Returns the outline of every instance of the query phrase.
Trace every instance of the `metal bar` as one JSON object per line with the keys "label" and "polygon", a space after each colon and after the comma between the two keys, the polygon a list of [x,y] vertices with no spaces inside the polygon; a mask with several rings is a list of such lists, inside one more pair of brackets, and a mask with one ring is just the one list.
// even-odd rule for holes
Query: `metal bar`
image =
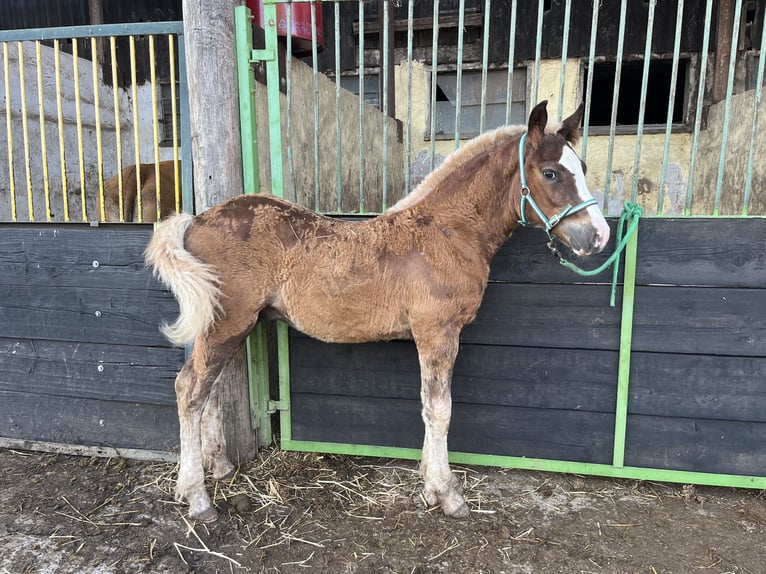
{"label": "metal bar", "polygon": [[559,98],[557,110],[557,120],[561,121],[563,116],[564,96],[564,92],[566,80],[566,71],[571,13],[571,0],[566,0],[565,4],[564,25],[562,44],[562,49],[560,73],[560,79]]}
{"label": "metal bar", "polygon": [[635,293],[635,288],[638,236],[639,229],[638,225],[628,241],[625,252],[624,276],[620,333],[620,344],[618,364],[618,374],[613,455],[613,466],[618,467],[624,467],[624,460],[629,394],[630,365],[631,359]]}
{"label": "metal bar", "polygon": [[[139,131],[139,105],[133,105],[133,122],[134,148],[136,172],[136,185],[135,208],[138,222],[143,222],[143,200],[141,190],[141,149]],[[136,63],[135,36],[131,36],[129,40],[131,76],[131,86],[133,102],[138,102]]]}
{"label": "metal bar", "polygon": [[694,183],[694,179],[700,134],[706,82],[707,60],[707,56],[709,48],[710,33],[712,14],[713,0],[707,0],[706,7],[704,31],[702,49],[700,53],[698,66],[699,70],[699,78],[697,90],[697,100],[692,140],[691,154],[688,180],[684,211],[687,216],[691,214],[691,207]]}
{"label": "metal bar", "polygon": [[388,167],[389,145],[388,137],[389,125],[389,96],[390,98],[389,88],[391,80],[389,65],[390,58],[389,47],[389,29],[390,15],[389,10],[390,2],[384,0],[383,5],[383,63],[380,69],[383,80],[383,106],[382,110],[383,114],[383,127],[382,131],[383,145],[382,200],[381,211],[385,212],[387,208],[388,184]]}
{"label": "metal bar", "polygon": [[289,335],[288,327],[286,323],[280,321],[276,323],[277,333],[277,343],[278,347],[277,351],[278,361],[278,383],[280,400],[283,404],[283,408],[280,412],[280,428],[282,440],[290,442],[292,437],[291,432],[291,415],[290,404],[291,400],[290,389]]}
{"label": "metal bar", "polygon": [[117,70],[116,47],[116,36],[110,36],[110,50],[112,74],[113,94],[113,101],[115,124],[116,157],[117,165],[118,191],[119,220],[123,222],[123,207],[124,197],[123,190],[122,157],[121,124],[120,117],[119,92]]}
{"label": "metal bar", "polygon": [[532,90],[532,104],[535,105],[538,103],[538,96],[539,78],[541,59],[541,53],[544,7],[544,0],[538,0],[538,6],[537,23],[535,47],[535,54]]}
{"label": "metal bar", "polygon": [[25,168],[27,189],[28,219],[31,222],[35,221],[33,195],[31,176],[31,158],[29,132],[28,122],[26,81],[23,44],[20,40],[18,43],[18,55],[21,103],[23,144],[24,143]]}
{"label": "metal bar", "polygon": [[282,142],[281,109],[279,83],[279,67],[277,53],[278,45],[276,4],[269,2],[264,2],[265,44],[269,57],[266,61],[267,83],[267,96],[271,177],[271,193],[277,197],[284,198]]}
{"label": "metal bar", "polygon": [[271,417],[267,410],[270,398],[269,385],[269,358],[266,325],[265,321],[259,321],[256,325],[246,341],[246,346],[248,361],[248,370],[250,387],[249,398],[250,402],[251,426],[256,432],[257,441],[259,446],[266,446],[273,440],[271,421]]}
{"label": "metal bar", "polygon": [[176,84],[175,49],[174,36],[171,34],[167,36],[168,42],[170,76],[169,80],[171,93],[171,110],[172,120],[171,124],[172,134],[173,161],[174,183],[174,188],[173,192],[174,198],[175,211],[181,213],[181,203],[180,188],[181,180],[179,170],[179,153],[178,130],[176,92]]}
{"label": "metal bar", "polygon": [[312,35],[311,39],[312,53],[312,64],[314,107],[314,207],[315,211],[320,211],[321,192],[320,179],[319,134],[319,88],[318,55],[316,29],[316,16],[315,14],[316,4],[315,0],[311,0],[311,21]]}
{"label": "metal bar", "polygon": [[671,81],[666,122],[662,165],[658,189],[658,201],[656,214],[661,215],[664,201],[665,191],[665,182],[667,175],[672,125],[673,120],[680,50],[684,8],[684,0],[680,0],[677,4],[677,15],[672,68],[671,75]]}
{"label": "metal bar", "polygon": [[[72,46],[73,52],[73,69],[77,133],[78,153],[80,185],[82,222],[87,221],[87,208],[85,184],[84,159],[84,154],[82,134],[82,123],[81,102],[78,49],[78,44],[77,40],[73,40]],[[137,100],[134,93],[134,101],[138,101]],[[138,107],[134,105],[134,110]]]}
{"label": "metal bar", "polygon": [[94,37],[125,36],[134,36],[154,34],[183,34],[183,21],[168,21],[166,22],[151,22],[95,25],[9,30],[0,31],[0,42],[21,41],[32,39],[42,41],[60,39],[88,39]]}
{"label": "metal bar", "polygon": [[604,214],[608,214],[609,195],[612,172],[612,168],[616,126],[616,122],[618,103],[624,44],[627,0],[622,0],[621,5],[620,19],[618,41],[618,48],[616,58],[616,62],[615,79],[613,91],[608,150],[607,154],[607,158],[605,182],[602,210]]}
{"label": "metal bar", "polygon": [[464,22],[465,0],[459,0],[458,31],[458,35],[456,81],[455,110],[454,143],[454,149],[458,148],[460,144],[460,127],[462,99],[462,79],[463,57]]}
{"label": "metal bar", "polygon": [[486,119],[486,103],[487,85],[489,50],[490,11],[491,0],[485,0],[484,7],[484,22],[482,32],[483,36],[482,55],[482,73],[481,94],[480,117],[479,132],[482,133],[485,131]]}
{"label": "metal bar", "polygon": [[[754,162],[754,154],[756,146],[756,136],[759,119],[759,115],[762,97],[762,91],[764,79],[764,70],[766,62],[766,34],[761,33],[761,42],[759,52],[759,56],[755,95],[751,128],[745,186],[741,214],[747,217],[752,186],[752,181]],[[766,11],[764,14],[764,21],[766,24]]]}
{"label": "metal bar", "polygon": [[512,0],[509,31],[508,68],[507,83],[506,87],[507,99],[505,123],[510,124],[511,120],[513,93],[513,84],[515,61],[515,37],[517,13],[517,8],[518,0]]}
{"label": "metal bar", "polygon": [[364,9],[365,3],[363,0],[359,0],[358,9],[359,31],[358,74],[359,86],[359,95],[360,99],[359,106],[359,213],[365,213],[365,148],[364,125],[365,92],[364,55]]}
{"label": "metal bar", "polygon": [[153,136],[155,175],[156,218],[158,222],[161,217],[161,189],[160,166],[159,143],[159,131],[158,102],[157,98],[158,94],[156,72],[155,39],[155,35],[149,35],[150,80],[152,108]]}
{"label": "metal bar", "polygon": [[186,70],[185,45],[183,34],[178,34],[179,68],[179,94],[180,112],[181,146],[182,198],[182,208],[185,213],[194,213],[194,197],[191,140],[191,133],[189,99]]}
{"label": "metal bar", "polygon": [[436,123],[436,104],[437,82],[438,50],[439,28],[438,24],[439,20],[439,1],[433,1],[433,17],[432,44],[431,48],[432,52],[432,60],[430,96],[430,171],[433,171],[435,166],[435,145]]}
{"label": "metal bar", "polygon": [[9,183],[11,214],[11,220],[15,222],[17,218],[15,176],[14,164],[13,141],[12,114],[11,110],[12,106],[10,86],[10,67],[8,47],[8,43],[3,41],[3,53],[5,81],[6,123],[6,132],[8,161]]}
{"label": "metal bar", "polygon": [[334,4],[334,28],[335,50],[335,76],[336,124],[336,209],[339,214],[342,210],[342,148],[341,125],[341,71],[340,48],[340,10],[339,5],[336,1]]}
{"label": "metal bar", "polygon": [[599,9],[600,2],[593,2],[591,20],[591,29],[588,62],[588,68],[585,93],[585,105],[584,124],[582,130],[582,141],[581,154],[583,161],[586,161],[587,153],[588,136],[590,121],[590,113],[592,98],[593,82],[595,62],[595,51],[597,38]]}
{"label": "metal bar", "polygon": [[252,18],[250,10],[245,6],[237,6],[235,10],[235,37],[237,76],[239,100],[240,130],[242,149],[243,191],[247,194],[255,194],[260,190],[257,139],[257,124],[253,98],[254,94],[254,79],[251,64],[250,56],[252,49]]}
{"label": "metal bar", "polygon": [[648,8],[648,13],[646,39],[643,60],[642,81],[640,95],[639,115],[638,120],[632,182],[630,198],[632,202],[636,202],[638,187],[639,173],[642,139],[644,127],[646,99],[647,93],[649,72],[651,60],[654,18],[656,6],[656,0],[650,0]]}
{"label": "metal bar", "polygon": [[[709,473],[689,471],[634,467],[630,466],[616,467],[611,465],[532,458],[456,452],[449,452],[449,461],[454,464],[461,464],[498,467],[528,470],[643,480],[754,489],[766,489],[766,477]],[[418,449],[401,447],[384,447],[378,446],[292,440],[283,436],[280,445],[283,450],[324,453],[420,460],[422,451]],[[287,418],[283,412],[283,420]]]}
{"label": "metal bar", "polygon": [[408,5],[407,48],[407,100],[406,119],[404,127],[405,133],[405,194],[409,193],[412,183],[411,165],[412,161],[412,109],[413,105],[412,80],[413,56],[414,28],[414,4],[415,0],[409,0]]}
{"label": "metal bar", "polygon": [[722,189],[725,169],[725,163],[726,149],[728,142],[731,108],[736,62],[737,48],[738,44],[742,2],[735,2],[735,13],[733,23],[731,47],[729,61],[729,68],[724,109],[723,129],[720,150],[718,170],[715,192],[713,215],[716,216],[720,214],[720,209]]}
{"label": "metal bar", "polygon": [[50,187],[48,167],[47,138],[45,121],[44,98],[42,66],[41,41],[35,41],[38,94],[38,110],[40,129],[41,155],[44,196],[45,203],[46,219],[49,223],[52,219],[51,212]]}
{"label": "metal bar", "polygon": [[[94,36],[91,40],[92,68],[94,96],[95,127],[97,154],[97,163],[99,187],[98,191],[101,202],[101,208],[100,219],[105,220],[104,176],[103,171],[103,145],[100,106],[99,80],[98,69],[98,57],[97,40]],[[99,219],[98,213],[96,218]]]}
{"label": "metal bar", "polygon": [[297,202],[297,193],[295,171],[293,152],[292,127],[293,104],[292,81],[292,65],[293,60],[292,39],[292,10],[286,10],[286,86],[286,133],[285,135],[290,197],[295,202]]}

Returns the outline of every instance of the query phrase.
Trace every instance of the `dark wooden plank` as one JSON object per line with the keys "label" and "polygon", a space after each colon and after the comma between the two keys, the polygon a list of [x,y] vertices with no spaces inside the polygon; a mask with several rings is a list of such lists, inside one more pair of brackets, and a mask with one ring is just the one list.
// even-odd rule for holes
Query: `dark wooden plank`
{"label": "dark wooden plank", "polygon": [[68,341],[96,342],[131,345],[169,346],[168,342],[159,331],[159,326],[163,321],[172,322],[178,314],[177,304],[172,295],[164,291],[107,289],[82,287],[59,287],[55,289],[38,286],[19,288],[0,286],[0,323],[3,327],[3,336],[10,338],[63,340]]}
{"label": "dark wooden plank", "polygon": [[27,393],[60,397],[83,398],[157,404],[175,407],[174,379],[184,360],[184,349],[49,341],[0,339],[0,391],[22,391]]}
{"label": "dark wooden plank", "polygon": [[715,287],[747,287],[762,288],[766,282],[766,218],[643,218],[640,223],[639,233],[637,283],[647,285],[653,284],[670,285],[701,285]]}
{"label": "dark wooden plank", "polygon": [[672,353],[684,353],[704,355],[754,356],[766,357],[766,289],[743,289],[676,287],[637,287],[633,336],[633,350]]}
{"label": "dark wooden plank", "polygon": [[758,423],[644,416],[628,416],[626,443],[625,464],[630,466],[715,473],[766,476],[766,423]]}
{"label": "dark wooden plank", "polygon": [[632,354],[631,363],[629,412],[635,414],[720,420],[766,422],[766,357],[718,357],[714,356],[644,353],[637,352]]}
{"label": "dark wooden plank", "polygon": [[605,285],[564,285],[506,284],[496,283],[488,285],[483,302],[478,312],[476,320],[464,329],[461,339],[464,343],[491,344],[559,348],[614,350],[619,349],[620,299],[618,295],[617,307],[609,307],[610,287]]}
{"label": "dark wooden plank", "polygon": [[161,291],[166,291],[151,275],[144,265],[143,252],[151,236],[152,228],[151,224],[107,225],[95,227],[79,224],[60,225],[42,224],[0,224],[0,286],[17,287],[36,286],[47,287],[69,287],[88,286],[124,289],[128,288]]}
{"label": "dark wooden plank", "polygon": [[176,408],[171,406],[109,401],[42,395],[25,392],[0,391],[0,437],[79,445],[166,451],[176,450],[178,443],[178,426]]}
{"label": "dark wooden plank", "polygon": [[[612,351],[590,351],[469,345],[462,345],[454,369],[452,391],[454,402],[478,404],[614,412],[615,405],[618,355]],[[420,376],[415,343],[401,341],[351,345],[328,344],[305,337],[292,337],[290,344],[291,392],[300,393],[419,400]]]}
{"label": "dark wooden plank", "polygon": [[[613,432],[614,416],[609,414],[547,409],[533,409],[464,405],[459,403],[454,405],[449,441],[449,450],[498,455],[536,457],[572,461],[606,463],[611,460],[611,447]],[[292,439],[301,440],[418,448],[422,446],[423,429],[419,401],[297,394],[292,396]]]}

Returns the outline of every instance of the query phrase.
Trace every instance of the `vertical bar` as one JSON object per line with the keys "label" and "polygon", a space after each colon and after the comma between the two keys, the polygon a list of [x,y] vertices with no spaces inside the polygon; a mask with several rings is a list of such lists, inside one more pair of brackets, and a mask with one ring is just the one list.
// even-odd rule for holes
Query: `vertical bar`
{"label": "vertical bar", "polygon": [[[135,208],[138,222],[143,222],[143,200],[141,192],[141,154],[139,130],[139,105],[133,105],[133,122],[134,146],[136,173],[136,191]],[[137,83],[137,71],[136,60],[135,37],[131,35],[129,45],[130,51],[131,85],[133,102],[138,102]]]}
{"label": "vertical bar", "polygon": [[[271,2],[264,2],[265,44],[269,58],[266,62],[267,82],[267,95],[270,149],[271,193],[279,198],[284,198],[284,190],[282,160],[282,137],[279,80],[277,25],[276,5]],[[314,5],[312,1],[312,14]]]}
{"label": "vertical bar", "polygon": [[152,110],[153,132],[155,174],[156,215],[156,221],[159,221],[161,217],[161,185],[160,170],[159,147],[159,123],[158,112],[156,66],[155,35],[149,35],[150,82],[152,98]]}
{"label": "vertical bar", "polygon": [[289,342],[289,336],[287,324],[281,321],[276,324],[277,332],[278,354],[278,381],[280,397],[282,404],[282,408],[280,411],[280,423],[281,439],[286,442],[291,440],[290,383]]}
{"label": "vertical bar", "polygon": [[412,154],[412,135],[411,131],[413,98],[412,89],[413,40],[414,36],[414,0],[409,0],[408,5],[407,55],[407,100],[406,119],[404,128],[405,132],[405,188],[404,193],[408,194],[411,188],[411,182],[412,176],[411,172]]}
{"label": "vertical bar", "polygon": [[599,9],[600,3],[593,1],[591,20],[591,29],[588,62],[588,70],[586,83],[585,100],[585,108],[584,123],[582,131],[582,145],[581,152],[583,161],[586,161],[587,153],[587,147],[591,105],[595,60],[595,50],[597,38]]}
{"label": "vertical bar", "polygon": [[665,184],[668,166],[672,124],[674,112],[675,98],[677,82],[680,47],[682,29],[684,6],[684,0],[680,0],[677,4],[677,14],[676,27],[670,89],[668,104],[662,165],[658,193],[658,201],[656,214],[661,216],[665,192]]}
{"label": "vertical bar", "polygon": [[[741,214],[743,217],[748,215],[749,204],[751,193],[754,162],[754,154],[756,146],[756,138],[762,94],[763,83],[764,79],[764,70],[766,62],[766,34],[762,33],[760,46],[754,105],[751,128],[745,186]],[[766,22],[766,11],[764,14],[764,22]]]}
{"label": "vertical bar", "polygon": [[175,211],[181,213],[181,203],[180,188],[181,180],[179,170],[179,157],[177,109],[176,79],[175,48],[175,38],[173,34],[168,34],[169,65],[170,69],[170,77],[169,79],[171,92],[172,138],[173,157],[174,189],[173,191]]}
{"label": "vertical bar", "polygon": [[505,123],[510,125],[511,117],[513,98],[513,82],[515,62],[515,37],[518,0],[512,0],[510,21],[509,36],[508,65],[507,92],[507,97],[506,116]]}
{"label": "vertical bar", "polygon": [[18,41],[18,54],[19,72],[21,96],[22,130],[23,135],[25,162],[28,208],[29,215],[27,219],[31,222],[35,221],[34,214],[34,209],[33,194],[31,176],[31,159],[29,135],[28,122],[27,107],[26,103],[27,97],[24,56],[23,42]]}
{"label": "vertical bar", "polygon": [[[105,220],[104,189],[103,158],[103,149],[102,130],[100,108],[100,101],[98,67],[98,59],[97,38],[91,36],[92,68],[94,99],[95,124],[97,151],[97,165],[98,169],[99,193],[101,207],[100,220]],[[99,218],[97,213],[97,220]]]}
{"label": "vertical bar", "polygon": [[39,40],[35,42],[37,79],[38,89],[38,110],[40,129],[41,156],[44,195],[46,216],[46,220],[50,222],[52,220],[50,194],[50,187],[48,167],[47,140],[45,118],[43,80],[42,67],[41,43]]}
{"label": "vertical bar", "polygon": [[621,5],[620,20],[616,61],[615,79],[613,91],[612,105],[610,125],[610,136],[608,148],[604,194],[602,209],[603,213],[608,215],[609,194],[611,181],[614,145],[616,128],[616,122],[621,74],[624,45],[627,0],[622,0]]}
{"label": "vertical bar", "polygon": [[340,11],[338,2],[334,2],[334,27],[335,51],[336,107],[336,200],[338,213],[342,212],[342,148],[341,125],[341,72],[340,49]]}
{"label": "vertical bar", "polygon": [[[78,152],[79,168],[81,203],[82,221],[87,221],[87,208],[85,184],[84,159],[81,104],[79,67],[78,44],[78,40],[73,38],[73,70],[77,132]],[[135,97],[133,101],[138,101]]]}
{"label": "vertical bar", "polygon": [[321,205],[320,166],[319,147],[319,133],[320,129],[319,120],[319,85],[317,37],[316,22],[316,0],[311,0],[311,23],[312,35],[311,39],[312,51],[312,68],[314,96],[314,207],[315,211],[320,211]]}
{"label": "vertical bar", "polygon": [[437,81],[438,51],[439,27],[439,1],[433,1],[433,19],[432,42],[431,50],[432,52],[432,62],[430,94],[430,171],[433,171],[435,166],[435,146],[436,118],[437,114],[436,105]]}
{"label": "vertical bar", "polygon": [[11,214],[11,221],[17,221],[16,198],[15,178],[13,146],[12,111],[11,110],[12,105],[10,87],[10,68],[8,47],[8,43],[4,41],[3,46],[4,72],[6,80],[5,85],[6,117],[6,130],[8,159]]}
{"label": "vertical bar", "polygon": [[235,10],[235,34],[237,77],[238,86],[241,140],[242,144],[242,162],[244,189],[244,193],[249,194],[258,193],[260,188],[258,170],[257,125],[253,99],[254,93],[254,79],[251,64],[252,36],[251,11],[245,6],[237,6]]}
{"label": "vertical bar", "polygon": [[631,357],[634,299],[635,301],[635,284],[639,227],[637,226],[634,233],[630,237],[626,246],[621,321],[620,343],[616,408],[613,459],[613,466],[620,468],[624,466],[624,459],[629,393],[630,363]]}
{"label": "vertical bar", "polygon": [[543,24],[544,6],[544,0],[538,0],[538,13],[536,34],[534,67],[533,78],[532,104],[536,106],[538,98],[539,76],[541,60],[541,52]]}
{"label": "vertical bar", "polygon": [[648,13],[646,37],[642,75],[642,80],[640,98],[639,112],[633,168],[633,174],[630,200],[635,203],[637,196],[641,150],[644,125],[649,72],[651,60],[652,45],[654,18],[656,6],[656,0],[650,0],[648,8]]}
{"label": "vertical bar", "polygon": [[364,125],[365,94],[364,53],[364,0],[359,0],[358,10],[359,32],[359,41],[358,64],[359,94],[360,99],[359,104],[359,210],[360,214],[365,212],[365,148]]}
{"label": "vertical bar", "polygon": [[557,120],[561,121],[563,116],[564,94],[566,79],[566,70],[568,51],[569,34],[571,14],[571,0],[566,0],[565,4],[564,27],[562,43],[562,50],[560,74],[560,82],[559,97],[557,113]]}
{"label": "vertical bar", "polygon": [[56,85],[57,120],[59,147],[60,170],[62,185],[63,218],[66,223],[70,220],[66,164],[64,131],[62,87],[60,56],[60,42],[57,38],[54,42],[54,58]]}
{"label": "vertical bar", "polygon": [[288,173],[290,193],[290,198],[297,203],[297,194],[295,172],[293,153],[292,126],[293,105],[292,80],[292,65],[293,60],[292,41],[292,9],[287,9],[286,14],[286,102],[286,152],[288,164]]}
{"label": "vertical bar", "polygon": [[699,79],[697,91],[697,100],[693,133],[691,154],[686,198],[684,211],[687,216],[691,214],[691,205],[693,193],[693,185],[700,134],[706,82],[707,60],[707,56],[709,48],[710,33],[712,14],[713,0],[707,0],[706,7],[704,31],[702,49],[699,55],[699,61],[698,65],[699,73]]}
{"label": "vertical bar", "polygon": [[382,201],[381,211],[385,212],[387,208],[388,184],[388,166],[389,144],[388,137],[389,111],[389,85],[392,79],[389,76],[389,40],[389,23],[390,15],[389,10],[390,2],[384,0],[383,5],[383,64],[380,69],[383,79],[383,119],[383,128],[382,132],[383,144]]}
{"label": "vertical bar", "polygon": [[252,428],[256,431],[258,446],[268,445],[272,440],[271,417],[269,413],[269,364],[266,322],[260,319],[246,340],[246,348],[248,360],[248,369],[250,390],[249,397]]}
{"label": "vertical bar", "polygon": [[181,146],[181,158],[182,184],[181,188],[182,198],[182,208],[185,213],[194,213],[194,200],[192,158],[191,145],[188,144],[191,140],[191,134],[189,100],[186,72],[185,44],[183,34],[178,34],[179,72],[178,78],[179,84],[180,121],[181,141],[188,143]]}
{"label": "vertical bar", "polygon": [[119,98],[119,91],[117,71],[116,44],[116,37],[110,36],[110,49],[112,76],[113,92],[113,101],[115,122],[116,154],[117,166],[118,188],[119,221],[124,221],[123,210],[124,195],[123,188],[122,165],[122,152],[121,129]]}
{"label": "vertical bar", "polygon": [[733,87],[735,72],[741,13],[742,2],[735,2],[735,13],[733,23],[731,47],[729,61],[729,66],[724,113],[722,138],[719,157],[719,161],[714,203],[713,215],[717,217],[720,213],[720,207],[723,181],[725,169],[725,163],[726,149],[728,142],[729,128]]}
{"label": "vertical bar", "polygon": [[[486,119],[486,110],[487,78],[489,66],[488,64],[489,52],[489,40],[491,0],[485,0],[484,5],[484,22],[482,32],[483,36],[482,55],[482,75],[481,92],[480,119],[479,132],[482,133],[485,131]],[[511,99],[510,92],[506,98]]]}
{"label": "vertical bar", "polygon": [[456,78],[455,113],[454,142],[454,149],[458,148],[460,144],[460,131],[462,96],[462,78],[463,56],[464,22],[465,0],[459,0],[457,61]]}

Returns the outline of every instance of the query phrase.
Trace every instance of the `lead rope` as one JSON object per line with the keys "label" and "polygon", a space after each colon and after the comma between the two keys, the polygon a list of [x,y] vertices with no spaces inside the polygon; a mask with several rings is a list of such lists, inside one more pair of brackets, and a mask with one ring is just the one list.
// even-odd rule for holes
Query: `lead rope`
{"label": "lead rope", "polygon": [[[615,250],[612,254],[602,265],[595,269],[591,270],[585,270],[570,262],[559,255],[560,264],[582,276],[593,276],[599,274],[614,263],[610,304],[613,308],[615,305],[615,297],[619,266],[620,257],[626,246],[628,241],[635,231],[638,225],[640,217],[644,210],[634,202],[625,202],[618,225],[617,232],[617,238]],[[630,219],[629,227],[625,233],[625,225],[628,219]]]}

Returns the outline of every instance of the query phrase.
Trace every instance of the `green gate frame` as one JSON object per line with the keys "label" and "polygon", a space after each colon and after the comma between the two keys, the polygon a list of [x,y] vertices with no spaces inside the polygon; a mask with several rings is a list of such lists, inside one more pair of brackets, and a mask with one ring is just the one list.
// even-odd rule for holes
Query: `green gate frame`
{"label": "green gate frame", "polygon": [[[745,488],[766,489],[766,477],[685,471],[625,466],[624,462],[632,336],[638,236],[637,230],[631,237],[626,247],[622,307],[613,458],[612,465],[543,459],[454,452],[450,452],[449,458],[452,463],[490,466],[631,479]],[[264,50],[252,50],[251,10],[243,6],[235,8],[235,17],[243,155],[246,194],[259,192],[258,163],[254,94],[253,63],[265,62],[267,81],[268,122],[272,181],[271,192],[278,197],[284,197],[282,174],[283,158],[277,34],[276,5],[286,0],[263,0],[266,46]],[[280,445],[285,450],[397,458],[419,460],[421,453],[420,449],[293,440],[291,432],[289,354],[288,328],[284,322],[277,322],[277,343],[279,400],[271,400],[269,394],[268,351],[264,324],[259,324],[247,342],[250,362],[250,387],[253,424],[258,430],[260,444],[266,444],[273,439],[269,422],[271,414],[279,411],[281,432]]]}

